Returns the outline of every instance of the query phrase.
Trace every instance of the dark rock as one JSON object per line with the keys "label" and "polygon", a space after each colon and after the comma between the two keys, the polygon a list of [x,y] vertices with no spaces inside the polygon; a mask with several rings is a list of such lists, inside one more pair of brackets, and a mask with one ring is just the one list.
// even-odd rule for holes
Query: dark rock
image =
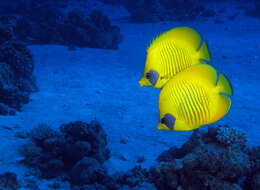
{"label": "dark rock", "polygon": [[145,157],[143,156],[139,156],[136,158],[136,162],[139,163],[143,163],[145,161]]}
{"label": "dark rock", "polygon": [[150,173],[151,171],[151,181],[157,188],[158,189],[162,190],[173,189],[177,189],[179,182],[179,177],[180,179],[178,172],[175,171],[171,169],[171,167],[161,165],[158,167],[151,168]]}
{"label": "dark rock", "polygon": [[16,174],[15,174],[11,172],[5,172],[7,173],[0,174],[0,189],[5,190],[16,190],[20,188],[20,184],[17,178]]}
{"label": "dark rock", "polygon": [[210,175],[206,172],[200,171],[189,171],[191,172],[186,172],[181,174],[181,183],[183,188],[184,186],[184,189],[189,189],[192,183],[192,187],[195,189],[200,190],[208,190],[206,189],[214,190],[218,190],[222,189],[229,190],[242,190],[242,188],[237,184],[231,183],[227,181],[221,180],[217,178],[214,176]]}
{"label": "dark rock", "polygon": [[43,147],[46,142],[44,142],[48,139],[57,137],[57,132],[50,127],[50,126],[43,124],[39,124],[38,126],[34,128],[30,131],[29,130],[28,135],[35,144],[40,147]]}
{"label": "dark rock", "polygon": [[[3,40],[1,39],[8,39],[14,38],[22,41],[26,43],[39,44],[58,44],[77,47],[87,47],[111,49],[117,49],[122,37],[120,30],[117,26],[112,25],[108,17],[103,15],[100,11],[94,11],[89,15],[85,15],[84,11],[76,9],[77,10],[64,10],[68,3],[68,0],[51,1],[49,0],[45,1],[39,0],[29,0],[20,5],[19,9],[22,11],[16,11],[17,8],[10,10],[14,16],[0,16],[0,45]],[[2,29],[2,25],[4,25],[4,30]],[[13,0],[18,2],[19,0]],[[1,12],[1,5],[0,10]]]}
{"label": "dark rock", "polygon": [[68,44],[69,46],[90,47],[110,49],[118,49],[118,44],[122,39],[119,28],[115,26],[111,25],[110,20],[99,11],[94,11],[87,17],[82,11],[78,10],[74,10],[69,12],[67,17],[65,19],[64,24],[61,24],[59,28],[61,36],[64,42]]}
{"label": "dark rock", "polygon": [[[15,41],[7,41],[4,43],[2,43],[1,47],[0,45],[1,50],[0,59],[1,57],[1,62],[3,62],[8,63],[13,70],[19,72],[19,76],[26,76],[27,73],[31,74],[32,73],[34,68],[32,55],[31,54],[29,50],[27,49],[25,45],[19,42]],[[34,90],[29,90],[32,91]]]}
{"label": "dark rock", "polygon": [[16,114],[16,110],[2,103],[0,103],[0,115],[15,115]]}
{"label": "dark rock", "polygon": [[158,159],[161,163],[161,164],[153,169],[153,179],[158,179],[157,181],[153,180],[157,187],[162,190],[171,188],[169,181],[173,182],[175,178],[174,188],[176,188],[176,184],[180,184],[185,189],[189,189],[191,184],[193,184],[193,188],[202,190],[211,189],[242,189],[240,185],[244,185],[246,180],[240,181],[241,177],[248,176],[252,173],[252,165],[258,157],[256,153],[258,151],[252,151],[251,156],[246,145],[246,137],[243,133],[227,126],[223,126],[216,128],[209,128],[207,133],[200,130],[195,130],[189,140],[179,149],[173,148],[160,155]]}
{"label": "dark rock", "polygon": [[215,135],[217,142],[218,142],[223,145],[227,147],[231,147],[229,146],[243,150],[246,150],[247,146],[247,139],[245,133],[242,132],[228,126],[223,126],[217,129],[216,130],[216,137]]}
{"label": "dark rock", "polygon": [[74,187],[73,190],[108,190],[104,185],[98,184],[93,184],[91,185],[86,185]]}
{"label": "dark rock", "polygon": [[247,9],[246,14],[248,16],[259,18],[260,18],[260,10],[259,12],[260,8],[260,2],[257,0],[251,0],[253,1],[253,5],[255,5],[251,8]]}
{"label": "dark rock", "polygon": [[[133,189],[154,189],[167,190],[171,189],[204,190],[217,190],[222,189],[233,190],[252,189],[254,190],[259,188],[259,184],[260,150],[258,146],[248,150],[246,143],[246,137],[240,132],[227,126],[220,126],[216,128],[209,127],[207,131],[195,130],[188,141],[180,148],[174,147],[160,155],[158,159],[159,164],[148,170],[142,168],[138,166],[125,173],[119,173],[109,176],[103,164],[108,159],[107,150],[107,138],[101,126],[95,121],[88,123],[78,121],[65,124],[60,127],[61,132],[52,132],[52,130],[43,129],[40,136],[35,130],[28,135],[33,141],[24,146],[21,152],[25,158],[24,163],[41,171],[39,177],[50,178],[64,176],[73,185],[72,190],[99,189],[97,190],[107,189],[111,190],[118,189],[124,190]],[[32,134],[36,134],[36,137],[32,138]],[[50,134],[45,132],[50,130]]]}
{"label": "dark rock", "polygon": [[105,168],[95,159],[89,157],[85,157],[74,166],[71,172],[71,183],[74,185],[93,184],[93,183],[102,184],[106,178],[107,175],[106,172]]}
{"label": "dark rock", "polygon": [[[6,86],[1,88],[1,85],[0,87],[0,99],[1,103],[6,105],[6,106],[11,108],[9,109],[8,107],[7,112],[8,110],[12,111],[16,110],[20,111],[23,105],[29,102],[29,93],[20,91],[16,88],[14,87]],[[8,113],[10,113],[9,111]]]}
{"label": "dark rock", "polygon": [[109,158],[109,151],[107,148],[107,137],[100,124],[95,121],[88,123],[79,121],[75,122],[71,122],[60,126],[60,131],[53,130],[50,126],[42,124],[27,133],[31,141],[22,147],[20,151],[21,154],[24,158],[23,162],[24,164],[33,168],[39,172],[38,176],[44,178],[53,178],[63,176],[70,176],[69,180],[72,184],[81,186],[93,184],[99,184],[109,189],[115,189],[113,179],[107,175],[107,171],[102,164]]}
{"label": "dark rock", "polygon": [[252,185],[251,183],[252,190],[259,190],[260,188],[260,172],[259,172],[253,176],[252,181]]}
{"label": "dark rock", "polygon": [[25,164],[30,166],[31,167],[38,167],[38,165],[39,159],[42,153],[42,149],[34,144],[33,142],[29,142],[25,144],[20,148],[19,152],[25,159],[23,161]]}
{"label": "dark rock", "polygon": [[99,123],[95,121],[93,121],[89,124],[79,121],[75,121],[77,122],[72,122],[61,126],[61,131],[64,133],[66,141],[72,144],[78,141],[88,142],[91,146],[91,151],[89,151],[89,155],[96,158],[96,159],[102,163],[108,159],[110,154],[108,149],[107,148],[107,136]]}
{"label": "dark rock", "polygon": [[70,169],[70,167],[72,167],[79,161],[83,158],[87,156],[91,156],[91,150],[92,152],[91,146],[88,142],[80,141],[77,142],[73,144],[69,144],[65,147],[64,156],[64,161]]}
{"label": "dark rock", "polygon": [[201,5],[198,1],[192,0],[149,0],[133,1],[129,0],[124,3],[124,4],[128,11],[130,12],[131,16],[131,20],[135,22],[153,22],[165,20],[193,20],[198,17],[201,16],[205,17],[214,16],[215,12],[212,10],[210,10]]}
{"label": "dark rock", "polygon": [[44,152],[45,152],[51,155],[51,157],[60,159],[65,163],[64,167],[67,168],[71,165],[65,161],[67,160],[65,158],[64,160],[66,149],[64,146],[67,146],[65,140],[62,136],[56,136],[56,137],[45,139],[47,140],[44,140],[42,148]]}
{"label": "dark rock", "polygon": [[173,147],[169,149],[170,150],[165,151],[158,156],[157,160],[160,162],[166,162],[174,160],[172,159],[177,159],[182,157],[184,156],[183,152],[184,151],[176,147]]}
{"label": "dark rock", "polygon": [[249,150],[249,156],[251,163],[251,168],[253,172],[256,172],[260,170],[260,146],[255,146]]}
{"label": "dark rock", "polygon": [[200,147],[202,148],[196,150],[195,155],[192,155],[199,160],[199,164],[194,167],[199,166],[201,170],[206,170],[211,174],[220,179],[237,179],[242,176],[244,176],[248,174],[251,166],[250,165],[249,156],[245,153],[243,151],[230,148],[224,149],[222,149],[216,146],[207,146],[203,147]]}
{"label": "dark rock", "polygon": [[139,166],[137,166],[135,167],[126,173],[121,175],[115,176],[115,179],[117,183],[123,185],[121,186],[126,185],[132,188],[137,186],[143,183],[148,182],[149,175],[148,171],[144,169]]}
{"label": "dark rock", "polygon": [[26,17],[20,17],[15,19],[17,20],[13,26],[13,30],[12,28],[15,38],[21,41],[31,43],[33,42],[32,39],[34,33],[33,32],[33,26],[30,22]]}
{"label": "dark rock", "polygon": [[160,21],[161,18],[160,17],[158,13],[159,11],[159,7],[157,6],[159,2],[156,0],[145,0],[135,1],[127,0],[125,4],[124,4],[128,11],[130,12],[131,16],[131,20],[134,22],[151,22]]}
{"label": "dark rock", "polygon": [[46,178],[48,179],[57,177],[62,175],[64,171],[64,165],[63,161],[57,159],[55,160],[50,160],[46,163],[40,165],[39,169],[41,170],[41,177]]}
{"label": "dark rock", "polygon": [[16,20],[12,17],[1,17],[0,22],[0,85],[0,98],[1,110],[0,114],[5,115],[14,115],[16,110],[20,111],[23,105],[29,102],[29,97],[30,93],[37,91],[37,87],[35,81],[33,73],[34,69],[34,64],[32,56],[29,50],[24,44],[14,40],[13,32],[12,28],[12,24]]}
{"label": "dark rock", "polygon": [[157,190],[157,189],[153,184],[147,183],[143,183],[135,187],[130,187],[126,185],[123,186],[118,189],[119,190]]}
{"label": "dark rock", "polygon": [[0,45],[7,41],[11,40],[13,37],[12,30],[11,32],[10,28],[5,27],[1,22],[0,27]]}

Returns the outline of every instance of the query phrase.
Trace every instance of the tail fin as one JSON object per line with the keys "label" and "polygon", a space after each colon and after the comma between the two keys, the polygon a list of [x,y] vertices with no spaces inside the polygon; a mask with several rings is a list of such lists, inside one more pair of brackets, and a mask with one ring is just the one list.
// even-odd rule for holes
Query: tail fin
{"label": "tail fin", "polygon": [[207,61],[211,61],[211,58],[209,50],[207,46],[207,43],[205,42],[204,41],[200,49],[199,50],[199,59],[206,60]]}
{"label": "tail fin", "polygon": [[219,93],[223,93],[229,95],[233,95],[233,91],[232,86],[230,82],[226,76],[224,76],[221,72],[219,75],[219,79],[217,83],[217,86]]}

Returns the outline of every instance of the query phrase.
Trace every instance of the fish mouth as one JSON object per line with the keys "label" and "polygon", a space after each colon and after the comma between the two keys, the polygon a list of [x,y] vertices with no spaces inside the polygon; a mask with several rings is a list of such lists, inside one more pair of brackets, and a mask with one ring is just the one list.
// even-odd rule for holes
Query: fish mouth
{"label": "fish mouth", "polygon": [[160,130],[165,130],[169,131],[170,129],[163,124],[161,123],[160,122],[157,126],[157,129]]}
{"label": "fish mouth", "polygon": [[139,83],[140,86],[143,87],[141,86],[146,86],[146,82],[147,83],[144,78],[141,78],[138,83]]}

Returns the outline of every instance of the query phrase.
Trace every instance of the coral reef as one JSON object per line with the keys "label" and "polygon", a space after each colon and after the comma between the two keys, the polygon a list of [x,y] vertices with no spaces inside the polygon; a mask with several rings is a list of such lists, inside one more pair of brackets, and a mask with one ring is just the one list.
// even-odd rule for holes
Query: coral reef
{"label": "coral reef", "polygon": [[128,11],[130,12],[132,21],[137,22],[152,22],[166,20],[192,20],[200,16],[207,17],[216,15],[214,11],[207,8],[198,3],[198,1],[190,0],[147,0],[135,1],[127,0],[124,4]]}
{"label": "coral reef", "polygon": [[51,178],[66,178],[70,183],[73,190],[79,190],[92,189],[105,190],[109,189],[114,190],[119,189],[123,190],[132,189],[156,189],[153,184],[148,183],[148,171],[139,167],[134,168],[127,173],[120,174],[108,175],[107,169],[104,166],[104,162],[109,159],[110,152],[107,147],[107,137],[100,124],[95,120],[88,124],[81,121],[77,121],[64,124],[59,127],[60,131],[56,131],[47,125],[42,124],[31,130],[27,133],[28,141],[20,150],[20,154],[24,157],[22,163],[38,171],[38,177],[50,179]]}
{"label": "coral reef", "polygon": [[79,121],[61,125],[59,132],[52,129],[46,125],[40,125],[27,133],[30,141],[21,148],[20,152],[24,157],[23,163],[40,171],[40,176],[44,178],[52,178],[63,175],[65,172],[73,174],[71,178],[72,183],[75,184],[85,182],[87,183],[88,179],[86,178],[82,181],[74,176],[83,176],[87,175],[90,179],[96,175],[102,175],[106,173],[102,168],[102,163],[109,158],[109,151],[107,148],[107,137],[102,128],[96,121],[93,121],[89,124]]}
{"label": "coral reef", "polygon": [[[123,188],[136,188],[136,190],[138,186],[143,186],[144,184],[148,185],[149,184],[149,180],[150,174],[148,170],[144,169],[139,166],[137,166],[135,167],[126,173],[124,174],[115,174],[114,176],[115,182],[121,186]],[[149,187],[151,185],[150,183]]]}
{"label": "coral reef", "polygon": [[[108,17],[103,15],[100,11],[93,11],[89,15],[85,15],[84,11],[79,9],[71,10],[62,10],[68,6],[68,0],[50,1],[52,0],[44,1],[38,0],[36,1],[28,0],[27,3],[21,3],[23,0],[16,0],[18,4],[8,3],[4,6],[0,7],[0,12],[3,8],[7,12],[9,16],[4,16],[0,17],[0,23],[3,23],[6,17],[12,18],[12,22],[8,24],[10,30],[16,38],[26,43],[39,44],[57,44],[66,45],[70,47],[87,47],[111,49],[117,49],[122,37],[120,30],[117,26],[112,25]],[[6,39],[10,35],[6,33],[4,35]],[[4,7],[10,7],[5,9]]]}
{"label": "coral reef", "polygon": [[0,115],[14,115],[17,110],[21,110],[23,104],[29,103],[29,97],[30,93],[37,91],[37,88],[34,75],[33,76],[34,66],[33,58],[28,48],[22,43],[16,40],[13,34],[12,26],[11,26],[14,19],[13,17],[1,17],[0,22],[0,71]]}
{"label": "coral reef", "polygon": [[[213,128],[209,127],[207,132],[196,130],[192,135],[188,142],[187,142],[180,148],[173,148],[161,154],[158,158],[160,165],[152,169],[156,176],[160,176],[160,180],[153,179],[158,189],[163,189],[176,188],[179,186],[183,189],[201,189],[199,190],[208,189],[243,189],[250,180],[257,178],[254,174],[255,167],[252,167],[256,162],[259,152],[254,150],[250,156],[246,143],[247,141],[245,135],[241,132],[227,126],[221,126],[223,127]],[[171,180],[171,183],[166,182]]]}
{"label": "coral reef", "polygon": [[259,190],[260,166],[260,147],[254,147],[250,149],[247,146],[247,139],[243,133],[228,126],[209,127],[207,131],[195,130],[190,138],[181,148],[173,147],[161,154],[157,159],[159,164],[147,169],[137,166],[125,173],[116,173],[109,176],[104,163],[109,157],[109,152],[107,148],[107,138],[101,126],[95,120],[89,124],[79,121],[66,124],[60,126],[60,132],[55,131],[46,125],[41,125],[28,133],[31,141],[22,148],[21,152],[24,157],[23,163],[39,170],[41,177],[50,178],[65,176],[71,185],[73,190],[83,190],[87,189],[110,190],[147,189],[154,190],[158,189],[163,190],[217,190],[221,189],[230,190],[237,190],[248,189]]}
{"label": "coral reef", "polygon": [[66,44],[70,46],[85,47],[90,47],[110,49],[114,49],[118,48],[118,44],[122,39],[119,28],[115,26],[111,25],[110,21],[109,21],[108,17],[104,16],[100,11],[93,11],[87,18],[84,13],[78,10],[74,10],[69,12],[63,24],[60,25],[60,32],[63,43],[68,43]]}
{"label": "coral reef", "polygon": [[0,9],[2,13],[7,14],[25,14],[32,11],[37,8],[41,7],[41,8],[45,7],[46,8],[64,8],[68,6],[68,4],[69,0],[54,0],[56,1],[50,0],[44,0],[46,1],[38,0],[13,0],[11,1],[2,1],[0,5]]}

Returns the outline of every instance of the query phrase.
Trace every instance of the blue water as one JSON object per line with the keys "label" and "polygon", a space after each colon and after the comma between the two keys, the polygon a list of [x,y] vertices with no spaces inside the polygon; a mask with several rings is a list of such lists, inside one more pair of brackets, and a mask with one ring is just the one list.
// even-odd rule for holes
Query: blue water
{"label": "blue water", "polygon": [[[207,42],[212,56],[212,65],[220,72],[224,73],[231,81],[234,92],[231,109],[225,117],[210,126],[228,125],[245,133],[247,137],[249,147],[260,145],[260,100],[260,65],[260,4],[256,1],[224,1],[204,0],[199,2],[190,0],[176,8],[169,0],[160,1],[167,4],[169,8],[161,7],[153,1],[75,0],[44,1],[20,0],[7,1],[3,0],[0,3],[0,51],[4,52],[5,42],[22,42],[31,53],[33,58],[33,69],[26,65],[27,59],[19,65],[19,61],[9,75],[4,66],[0,70],[0,80],[1,86],[0,103],[4,113],[0,117],[0,133],[1,143],[0,148],[4,153],[0,155],[0,173],[11,171],[23,180],[30,170],[19,162],[24,158],[18,153],[21,147],[26,141],[26,132],[41,124],[47,124],[57,131],[60,125],[77,120],[89,122],[95,118],[99,121],[108,137],[108,147],[112,153],[105,164],[109,172],[126,171],[139,164],[146,168],[156,164],[156,159],[159,154],[173,146],[180,147],[190,136],[193,131],[181,132],[158,131],[156,127],[159,119],[158,104],[158,98],[160,90],[149,87],[139,87],[138,82],[142,75],[145,63],[146,49],[154,37],[165,31],[178,26],[188,26],[196,29]],[[13,55],[24,56],[17,52],[5,55],[0,54],[0,63],[7,61],[12,66]],[[36,178],[40,189],[46,189],[46,181]],[[19,91],[12,94],[5,95],[6,86]],[[38,89],[31,90],[25,89],[35,84]],[[24,87],[18,85],[24,81]],[[20,100],[29,98],[27,102]],[[207,126],[201,128],[206,131]],[[20,96],[21,92],[27,95]],[[21,106],[12,106],[17,103]]]}

